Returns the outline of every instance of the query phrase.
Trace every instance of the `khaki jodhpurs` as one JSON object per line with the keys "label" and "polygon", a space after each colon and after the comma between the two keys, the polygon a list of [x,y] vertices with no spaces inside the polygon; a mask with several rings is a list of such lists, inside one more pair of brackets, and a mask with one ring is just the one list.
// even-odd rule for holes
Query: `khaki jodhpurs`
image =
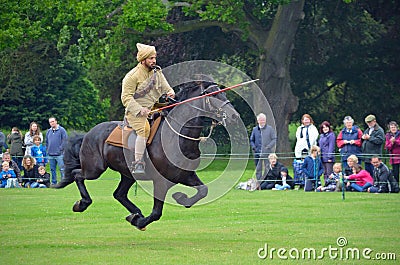
{"label": "khaki jodhpurs", "polygon": [[126,118],[130,126],[135,130],[137,135],[140,136],[144,137],[147,139],[149,137],[150,133],[150,126],[146,116],[138,116],[134,117],[134,116],[128,114],[127,113]]}

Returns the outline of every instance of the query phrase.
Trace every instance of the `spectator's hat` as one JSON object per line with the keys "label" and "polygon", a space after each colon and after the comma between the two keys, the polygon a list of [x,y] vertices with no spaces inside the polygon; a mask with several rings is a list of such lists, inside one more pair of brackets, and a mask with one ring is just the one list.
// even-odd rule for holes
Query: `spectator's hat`
{"label": "spectator's hat", "polygon": [[368,123],[377,119],[376,118],[374,115],[371,114],[369,115],[365,118],[365,122]]}

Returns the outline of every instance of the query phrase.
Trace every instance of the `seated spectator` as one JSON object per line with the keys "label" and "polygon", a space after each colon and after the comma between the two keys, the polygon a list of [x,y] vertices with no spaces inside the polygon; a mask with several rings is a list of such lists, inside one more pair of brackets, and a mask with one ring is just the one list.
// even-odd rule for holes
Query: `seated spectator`
{"label": "seated spectator", "polygon": [[17,164],[21,171],[22,167],[21,163],[22,161],[22,157],[24,156],[23,145],[23,138],[21,133],[17,127],[13,127],[11,132],[12,133],[7,136],[7,140],[10,145],[10,155],[12,156],[12,160],[14,160]]}
{"label": "seated spectator", "polygon": [[45,146],[41,144],[41,140],[40,136],[35,135],[33,138],[34,145],[31,148],[31,156],[35,158],[38,166],[45,166],[47,163],[46,152],[46,148]]}
{"label": "seated spectator", "polygon": [[294,183],[293,178],[288,175],[288,171],[286,167],[283,167],[281,173],[280,171],[281,180],[279,180],[277,181],[273,190],[285,190],[294,189]]}
{"label": "seated spectator", "polygon": [[372,187],[368,188],[368,192],[373,193],[386,193],[389,191],[388,186],[388,180],[390,172],[390,171],[387,166],[383,163],[380,157],[374,156],[371,158],[371,162],[374,167],[373,174],[374,184]]}
{"label": "seated spectator", "polygon": [[341,182],[342,176],[343,178],[341,164],[339,163],[335,163],[333,166],[333,171],[329,176],[325,183],[325,186],[319,186],[317,189],[317,191],[340,191],[341,185],[340,180]]}
{"label": "seated spectator", "polygon": [[347,163],[345,168],[344,173],[345,176],[349,176],[353,174],[353,166],[356,164],[360,164],[360,161],[356,155],[350,155],[347,159]]}
{"label": "seated spectator", "polygon": [[31,188],[46,188],[50,187],[50,174],[46,172],[46,168],[43,166],[39,166],[38,169],[38,178],[36,181],[36,182],[31,183]]}
{"label": "seated spectator", "polygon": [[369,187],[373,186],[373,179],[369,173],[369,172],[363,169],[362,168],[359,164],[355,164],[353,167],[353,174],[349,176],[345,176],[345,179],[349,180],[353,180],[356,182],[347,182],[347,186],[359,192],[366,192]]}
{"label": "seated spectator", "polygon": [[24,156],[22,163],[23,167],[24,174],[22,179],[24,183],[24,187],[29,188],[30,188],[33,183],[35,183],[38,178],[38,167],[36,164],[36,160],[31,156]]}
{"label": "seated spectator", "polygon": [[317,145],[313,145],[310,150],[311,154],[306,157],[302,166],[302,170],[306,177],[304,189],[306,191],[311,191],[317,188],[318,182],[323,174],[324,170],[321,159],[319,157],[320,149]]}
{"label": "seated spectator", "polygon": [[22,179],[21,175],[20,170],[16,162],[12,160],[11,161],[11,157],[10,153],[6,152],[3,155],[2,159],[2,163],[5,162],[9,163],[9,167],[14,170],[15,175],[16,174],[18,181],[21,187],[22,185]]}
{"label": "seated spectator", "polygon": [[345,126],[339,133],[336,140],[337,147],[338,147],[341,154],[341,158],[345,168],[347,167],[346,162],[348,157],[351,155],[361,156],[362,150],[361,151],[362,141],[362,137],[363,133],[354,123],[354,119],[350,116],[346,116],[343,121]]}
{"label": "seated spectator", "polygon": [[390,121],[388,127],[389,127],[389,131],[386,135],[385,149],[389,152],[390,158],[390,164],[392,165],[392,169],[393,175],[397,182],[399,182],[400,156],[400,131],[398,125],[395,121]]}
{"label": "seated spectator", "polygon": [[18,180],[14,171],[15,170],[10,169],[9,163],[7,162],[3,162],[2,165],[2,171],[0,172],[1,178],[1,187],[10,188],[19,188],[20,186],[18,182]]}
{"label": "seated spectator", "polygon": [[268,156],[269,164],[268,168],[266,170],[266,174],[262,177],[260,185],[260,189],[262,190],[266,190],[270,189],[275,188],[275,184],[283,183],[282,182],[281,172],[287,171],[287,168],[281,163],[277,161],[278,159],[277,154],[273,153]]}

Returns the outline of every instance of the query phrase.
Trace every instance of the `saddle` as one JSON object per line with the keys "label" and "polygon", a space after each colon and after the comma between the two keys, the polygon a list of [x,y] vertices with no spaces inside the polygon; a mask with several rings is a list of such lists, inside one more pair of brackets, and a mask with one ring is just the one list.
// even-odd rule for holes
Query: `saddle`
{"label": "saddle", "polygon": [[[130,127],[122,124],[118,124],[113,130],[108,137],[105,142],[111,145],[119,147],[128,148],[128,140],[132,133],[136,134],[134,130]],[[152,122],[150,130],[150,134],[146,144],[149,145],[151,144],[156,132],[157,132],[159,126],[161,121],[161,116],[159,116]]]}

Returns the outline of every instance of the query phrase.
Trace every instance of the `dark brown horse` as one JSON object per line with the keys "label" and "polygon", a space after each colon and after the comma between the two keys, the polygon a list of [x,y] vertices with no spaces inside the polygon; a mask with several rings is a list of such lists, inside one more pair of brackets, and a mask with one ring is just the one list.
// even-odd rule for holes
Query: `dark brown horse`
{"label": "dark brown horse", "polygon": [[[200,153],[198,140],[205,125],[204,117],[208,117],[215,121],[222,123],[239,118],[239,116],[227,99],[225,93],[219,93],[214,95],[177,106],[165,114],[151,145],[147,147],[146,166],[145,175],[136,176],[131,174],[132,157],[134,151],[128,148],[117,147],[104,142],[111,132],[120,122],[105,122],[97,125],[84,135],[78,135],[70,138],[64,154],[65,170],[65,177],[53,188],[62,188],[75,181],[80,192],[82,198],[73,205],[73,212],[84,212],[92,202],[86,187],[84,181],[97,179],[109,168],[120,173],[121,179],[119,184],[113,195],[131,214],[125,219],[139,229],[144,230],[146,226],[152,222],[160,219],[167,192],[173,185],[180,184],[196,188],[197,192],[194,196],[190,197],[181,192],[177,192],[172,195],[176,202],[186,207],[190,207],[201,199],[207,196],[208,189],[199,178],[195,171],[199,164]],[[153,181],[154,202],[151,214],[145,217],[139,208],[128,199],[127,195],[129,190],[137,180],[148,180]],[[209,82],[191,82],[178,86],[179,90],[175,98],[180,101],[219,90],[218,86]]]}

